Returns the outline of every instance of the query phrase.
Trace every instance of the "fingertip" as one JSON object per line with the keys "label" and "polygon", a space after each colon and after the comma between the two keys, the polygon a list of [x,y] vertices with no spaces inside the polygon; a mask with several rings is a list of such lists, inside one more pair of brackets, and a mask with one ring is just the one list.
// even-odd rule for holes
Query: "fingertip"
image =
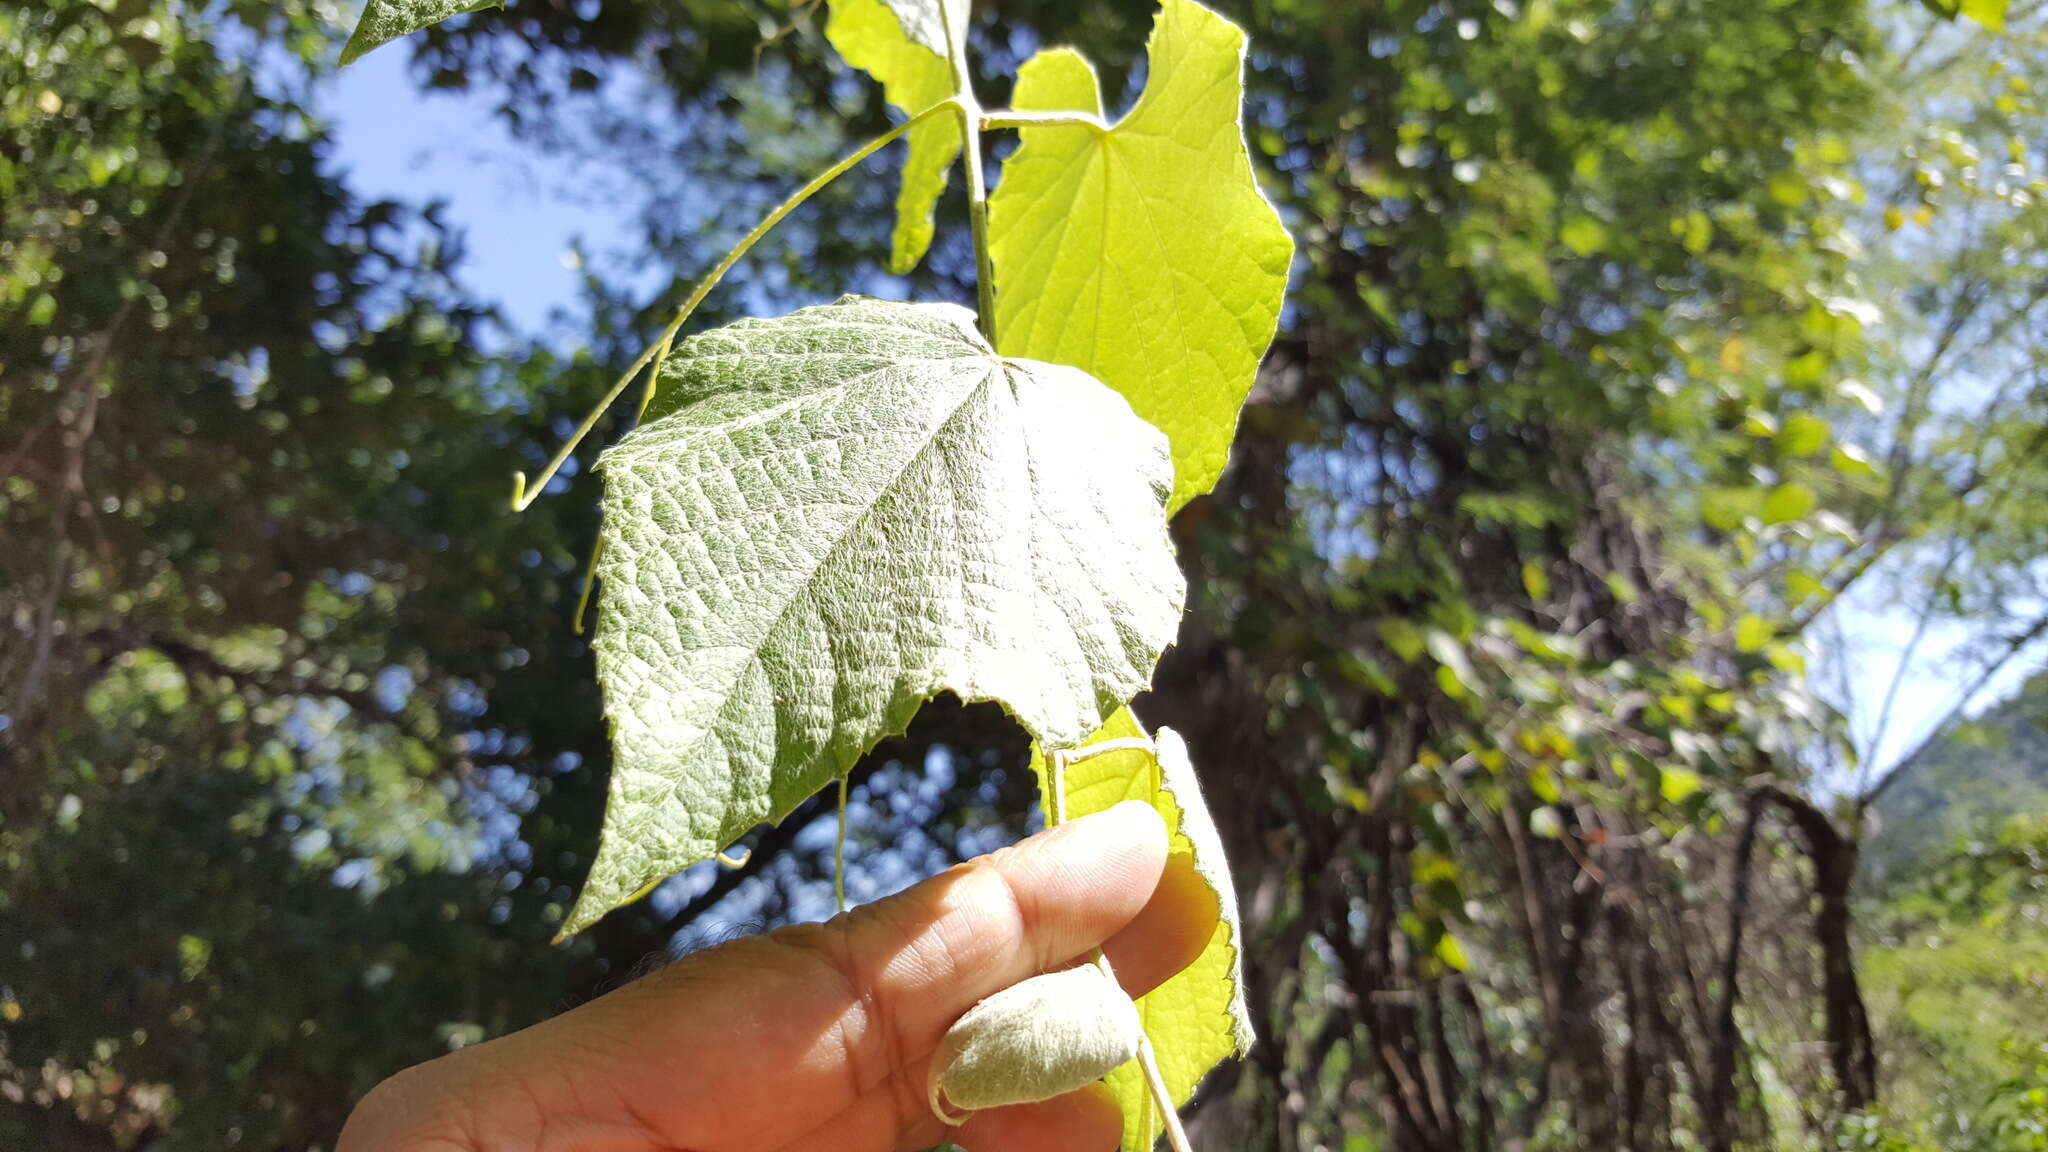
{"label": "fingertip", "polygon": [[1163,867],[1169,848],[1167,831],[1163,818],[1151,804],[1137,800],[1125,800],[1101,811],[1067,821],[1040,834],[1047,839],[1061,842],[1061,852],[1133,853],[1142,861],[1154,862],[1154,869]]}
{"label": "fingertip", "polygon": [[1220,919],[1220,903],[1209,883],[1194,869],[1192,856],[1184,852],[1170,856],[1150,899],[1134,918],[1102,945],[1124,990],[1134,999],[1152,990],[1197,960],[1214,936]]}
{"label": "fingertip", "polygon": [[1094,910],[1101,936],[1090,942],[1091,947],[1137,914],[1152,896],[1167,861],[1168,843],[1163,820],[1149,804],[1127,800],[1102,811],[1064,822],[996,855],[994,866],[1032,896],[1047,898],[1049,902]]}
{"label": "fingertip", "polygon": [[1129,831],[1132,842],[1156,846],[1163,857],[1168,847],[1168,834],[1163,817],[1153,805],[1144,801],[1134,799],[1122,801],[1097,815],[1111,818]]}
{"label": "fingertip", "polygon": [[1123,1130],[1120,1108],[1107,1086],[1099,1082],[1049,1100],[980,1111],[948,1136],[954,1143],[977,1152],[1114,1152],[1121,1142]]}

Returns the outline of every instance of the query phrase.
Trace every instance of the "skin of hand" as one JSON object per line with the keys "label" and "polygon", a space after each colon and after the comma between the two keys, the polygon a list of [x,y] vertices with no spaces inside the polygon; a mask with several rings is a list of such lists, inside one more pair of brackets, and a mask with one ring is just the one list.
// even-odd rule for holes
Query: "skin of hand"
{"label": "skin of hand", "polygon": [[825,923],[796,925],[710,948],[547,1022],[400,1072],[364,1098],[346,1124],[337,1152],[896,1152],[953,1141],[973,1152],[1112,1152],[1122,1135],[1118,1111],[1101,1083],[1051,1100],[981,1111],[956,1130],[944,1128],[928,1109],[925,1086],[931,1056],[950,1024],[981,998],[1036,974],[1085,962],[1100,946],[1127,991],[1138,996],[1193,962],[1215,930],[1218,903],[1182,853],[1169,857],[1163,821],[1147,804],[1128,802],[1056,827]]}

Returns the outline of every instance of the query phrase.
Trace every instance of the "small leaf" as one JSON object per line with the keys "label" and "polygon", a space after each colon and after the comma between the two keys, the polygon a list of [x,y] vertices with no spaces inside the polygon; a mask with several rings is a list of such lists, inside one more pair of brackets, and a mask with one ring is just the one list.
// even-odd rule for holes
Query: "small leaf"
{"label": "small leaf", "polygon": [[[919,113],[954,94],[955,79],[947,54],[945,19],[953,23],[953,33],[963,45],[966,34],[966,4],[960,0],[831,0],[826,37],[847,61],[880,81],[890,104],[907,114]],[[951,116],[937,116],[910,128],[887,269],[899,275],[913,271],[928,249],[934,233],[933,211],[963,144],[959,126]]]}
{"label": "small leaf", "polygon": [[1469,970],[1470,962],[1459,940],[1450,931],[1445,931],[1437,940],[1434,950],[1437,957],[1450,969],[1461,972]]}
{"label": "small leaf", "polygon": [[1879,469],[1862,447],[1851,443],[1843,443],[1836,446],[1830,455],[1830,463],[1837,471],[1846,475],[1859,476],[1873,476],[1878,474]]}
{"label": "small leaf", "polygon": [[1405,662],[1412,662],[1421,657],[1427,642],[1422,631],[1406,619],[1391,616],[1379,620],[1376,629],[1381,639],[1396,656]]}
{"label": "small leaf", "polygon": [[1479,683],[1463,646],[1448,633],[1433,629],[1427,634],[1426,644],[1429,654],[1440,666],[1437,673],[1439,683],[1449,697],[1462,698],[1468,690]]}
{"label": "small leaf", "polygon": [[1673,804],[1678,804],[1701,789],[1702,781],[1698,773],[1684,768],[1664,767],[1659,772],[1659,792],[1664,800]]}
{"label": "small leaf", "polygon": [[342,52],[340,61],[345,67],[372,49],[456,15],[502,6],[502,0],[367,0],[362,16]]}
{"label": "small leaf", "polygon": [[[1191,0],[1164,0],[1148,43],[1148,84],[1129,114],[1108,130],[1083,125],[1026,127],[990,199],[990,242],[996,282],[997,340],[1002,352],[1080,366],[1126,396],[1140,416],[1167,432],[1177,472],[1169,512],[1214,486],[1227,460],[1237,418],[1276,328],[1293,250],[1292,240],[1255,180],[1240,124],[1246,39],[1240,28]],[[1012,101],[1020,110],[1102,112],[1096,80],[1087,63],[1069,49],[1055,49],[1031,58],[1020,70]]]}
{"label": "small leaf", "polygon": [[1561,839],[1563,831],[1562,819],[1554,808],[1545,806],[1535,809],[1529,814],[1529,828],[1535,835],[1548,839]]}
{"label": "small leaf", "polygon": [[1754,614],[1746,614],[1738,620],[1735,637],[1738,651],[1745,653],[1757,652],[1770,642],[1774,632],[1769,624],[1761,617]]}
{"label": "small leaf", "polygon": [[1846,379],[1834,387],[1846,398],[1864,406],[1864,411],[1876,416],[1884,411],[1884,399],[1870,389],[1870,385],[1859,379]]}
{"label": "small leaf", "polygon": [[[1163,1078],[1177,1107],[1190,1099],[1203,1076],[1220,1060],[1248,1052],[1255,1039],[1244,997],[1241,968],[1242,939],[1237,902],[1219,837],[1202,796],[1183,740],[1163,728],[1153,738],[1157,756],[1135,751],[1098,755],[1068,767],[1065,792],[1068,818],[1104,810],[1126,799],[1143,799],[1158,808],[1170,832],[1170,852],[1190,855],[1194,871],[1205,880],[1218,901],[1218,923],[1206,947],[1192,964],[1137,1001],[1139,1015],[1152,1042]],[[1125,1064],[1106,1077],[1125,1119],[1125,1152],[1150,1152],[1162,1131],[1142,1074],[1135,1064]],[[1088,742],[1145,734],[1127,707],[1114,714]],[[1048,784],[1043,756],[1034,748],[1032,765],[1042,787]]]}
{"label": "small leaf", "polygon": [[1632,580],[1624,573],[1617,571],[1609,571],[1604,578],[1603,583],[1617,603],[1624,605],[1634,604],[1640,599],[1641,593]]}
{"label": "small leaf", "polygon": [[1090,1084],[1136,1056],[1142,1029],[1136,1008],[1129,996],[1099,968],[1091,964],[1029,978],[980,1001],[949,1028],[929,1064],[928,1097],[933,1111],[943,1122],[959,1123],[951,1108],[969,1111],[1047,1100]]}
{"label": "small leaf", "polygon": [[1765,498],[1763,506],[1764,521],[1771,524],[1784,523],[1802,518],[1813,512],[1818,502],[1817,495],[1809,485],[1794,481],[1780,484],[1773,488]]}
{"label": "small leaf", "polygon": [[1796,607],[1827,591],[1826,585],[1812,574],[1798,569],[1793,569],[1787,573],[1785,585],[1788,606]]}
{"label": "small leaf", "polygon": [[1704,212],[1693,210],[1683,217],[1672,221],[1672,230],[1688,253],[1696,256],[1706,251],[1713,239],[1712,223]]}
{"label": "small leaf", "polygon": [[902,730],[923,701],[942,691],[1003,704],[1034,737],[1071,746],[1147,683],[1179,620],[1183,589],[1162,515],[1170,474],[1163,437],[1135,417],[1122,399],[1077,369],[995,357],[963,308],[850,298],[771,320],[751,320],[691,338],[664,364],[650,419],[599,459],[604,484],[597,662],[616,745],[604,831],[589,880],[563,932],[576,932],[655,882],[722,849],[758,822],[779,819],[887,735]]}
{"label": "small leaf", "polygon": [[1959,10],[1961,15],[1974,21],[1993,32],[2004,32],[2009,0],[1959,0]]}
{"label": "small leaf", "polygon": [[1760,514],[1762,510],[1762,498],[1758,489],[1750,488],[1711,486],[1702,490],[1700,498],[1701,515],[1706,524],[1717,531],[1728,532],[1740,527],[1747,518]]}
{"label": "small leaf", "polygon": [[1718,354],[1718,362],[1723,371],[1733,374],[1743,372],[1745,365],[1745,342],[1739,334],[1730,336],[1724,343]]}
{"label": "small leaf", "polygon": [[1811,389],[1822,381],[1828,366],[1828,359],[1817,351],[1809,351],[1786,361],[1782,371],[1784,383],[1790,389]]}
{"label": "small leaf", "polygon": [[1776,437],[1777,450],[1788,456],[1807,456],[1819,451],[1827,442],[1832,431],[1829,422],[1823,418],[1809,413],[1800,413],[1786,418]]}
{"label": "small leaf", "polygon": [[1560,231],[1559,236],[1563,243],[1574,253],[1581,256],[1591,255],[1604,248],[1607,238],[1606,228],[1597,220],[1584,216],[1576,216],[1567,222]]}

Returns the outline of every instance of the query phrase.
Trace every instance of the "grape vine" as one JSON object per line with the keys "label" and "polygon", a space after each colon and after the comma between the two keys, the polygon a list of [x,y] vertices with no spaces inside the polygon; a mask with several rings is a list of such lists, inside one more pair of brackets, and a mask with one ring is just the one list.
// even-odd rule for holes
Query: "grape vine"
{"label": "grape vine", "polygon": [[[835,886],[844,907],[844,795],[854,763],[938,693],[1001,703],[1031,735],[1048,824],[1135,799],[1153,804],[1217,900],[1218,926],[1197,962],[1134,1004],[1103,1003],[1101,977],[1049,974],[997,995],[961,1019],[934,1067],[934,1111],[1043,1098],[1105,1076],[1124,1114],[1126,1149],[1150,1149],[1162,1135],[1186,1152],[1176,1113],[1207,1069],[1253,1042],[1238,975],[1242,944],[1229,874],[1184,744],[1169,730],[1147,735],[1129,709],[1177,629],[1185,591],[1165,526],[1172,512],[1216,483],[1259,362],[1276,331],[1293,243],[1256,183],[1242,136],[1244,33],[1194,0],[1162,0],[1148,45],[1147,87],[1125,116],[1108,119],[1091,65],[1072,49],[1050,48],[1021,65],[1012,110],[983,110],[971,87],[969,0],[831,0],[827,36],[848,62],[870,73],[906,118],[791,193],[714,266],[537,477],[515,476],[513,509],[530,506],[612,404],[644,378],[637,427],[600,456],[603,519],[595,554],[598,672],[614,734],[615,761],[598,856],[562,935],[577,932],[685,867],[715,858],[760,822],[779,820],[823,786],[840,788],[841,842]],[[907,145],[888,266],[907,273],[930,248],[934,207],[957,161],[966,182],[979,308],[851,298],[678,339],[694,310],[748,251],[814,194],[901,138]],[[370,0],[344,60],[445,17],[487,5],[468,0]],[[982,166],[982,134],[1014,130],[1020,142],[991,191]]]}

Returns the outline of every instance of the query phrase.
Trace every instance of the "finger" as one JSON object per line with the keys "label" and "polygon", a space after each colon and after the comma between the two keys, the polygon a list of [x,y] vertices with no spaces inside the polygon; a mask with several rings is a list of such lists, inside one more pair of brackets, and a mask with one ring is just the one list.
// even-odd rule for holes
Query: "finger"
{"label": "finger", "polygon": [[1192,855],[1183,851],[1170,856],[1153,895],[1137,916],[1101,946],[1123,988],[1133,999],[1147,993],[1190,965],[1210,943],[1220,922],[1220,905],[1215,893],[1194,869]]}
{"label": "finger", "polygon": [[1098,1083],[1047,1101],[980,1111],[948,1137],[955,1143],[976,1152],[1114,1152],[1123,1136],[1120,1110],[1106,1086]]}
{"label": "finger", "polygon": [[850,1149],[924,1148],[937,1143],[950,1143],[979,1152],[1113,1152],[1122,1138],[1122,1117],[1107,1087],[1099,1082],[1048,1101],[989,1109],[974,1113],[962,1126],[950,1129],[920,1122],[907,1132],[899,1131],[894,1102],[887,1093],[871,1093],[847,1110],[780,1148],[775,1152],[846,1152]]}
{"label": "finger", "polygon": [[[931,1120],[924,1096],[924,1068],[943,1031],[977,1000],[1098,947],[1143,911],[1158,885],[1167,852],[1163,823],[1149,805],[1127,804],[1059,826],[991,856],[981,857],[826,925],[800,925],[712,949],[528,1032],[521,1059],[559,1069],[559,1053],[576,1053],[574,1068],[672,1145],[691,1148],[776,1147],[845,1119],[893,1114],[900,1128]],[[872,1147],[842,1127],[838,1149]],[[888,1099],[884,1110],[864,1098],[879,1092]]]}
{"label": "finger", "polygon": [[1100,813],[1065,823],[1008,849],[956,868],[893,898],[859,910],[844,921],[836,960],[886,1017],[901,1052],[928,1053],[954,1020],[982,998],[1031,976],[1065,966],[1125,928],[1148,906],[1159,885],[1167,853],[1163,821],[1149,805],[1129,801]]}
{"label": "finger", "polygon": [[1145,804],[1126,803],[1038,834],[1012,848],[978,859],[820,929],[789,932],[790,943],[819,953],[852,992],[848,1012],[832,1037],[855,1092],[884,1091],[896,1100],[907,1128],[924,1129],[931,1118],[924,1092],[929,1056],[950,1024],[984,997],[1091,952],[1140,913],[1156,890],[1166,857],[1165,829],[1157,813]]}

